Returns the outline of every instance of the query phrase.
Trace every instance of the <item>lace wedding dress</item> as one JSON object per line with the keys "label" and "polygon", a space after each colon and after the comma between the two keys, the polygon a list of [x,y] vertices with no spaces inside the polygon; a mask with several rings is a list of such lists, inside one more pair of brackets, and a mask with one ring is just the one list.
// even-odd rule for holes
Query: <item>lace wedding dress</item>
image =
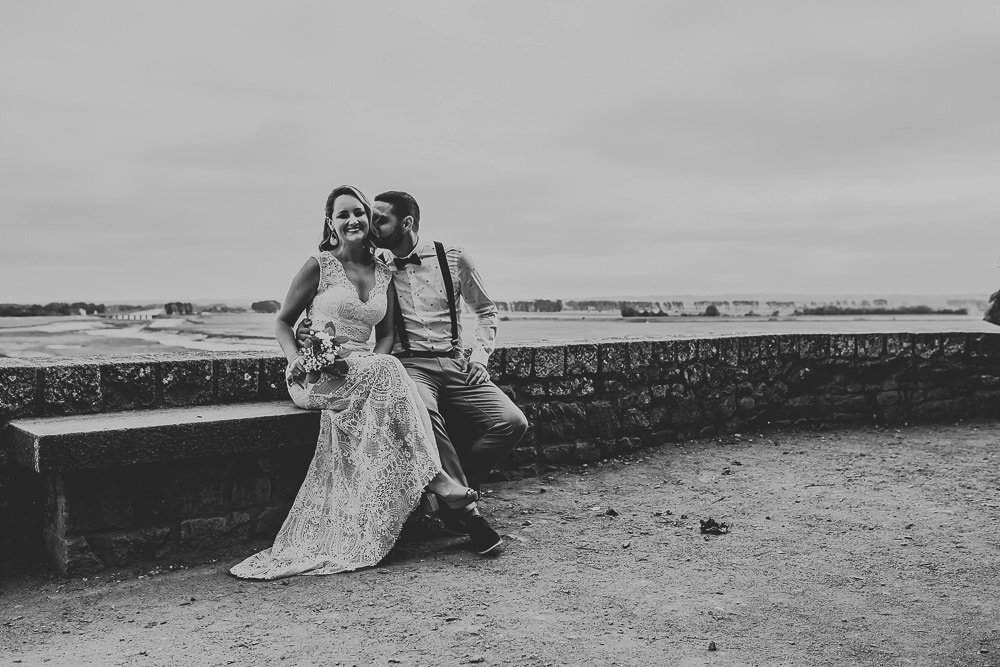
{"label": "lace wedding dress", "polygon": [[239,578],[272,579],[299,574],[330,574],[375,565],[387,555],[397,539],[407,517],[418,504],[423,489],[441,468],[430,419],[413,382],[396,357],[372,353],[368,342],[374,326],[386,313],[390,271],[377,259],[375,284],[367,301],[361,301],[339,260],[328,251],[314,255],[320,266],[320,284],[307,313],[317,330],[333,321],[338,335],[349,336],[348,374],[338,377],[324,373],[315,384],[290,386],[289,393],[299,408],[322,410],[316,450],[303,483],[273,546],[239,563],[229,571]]}

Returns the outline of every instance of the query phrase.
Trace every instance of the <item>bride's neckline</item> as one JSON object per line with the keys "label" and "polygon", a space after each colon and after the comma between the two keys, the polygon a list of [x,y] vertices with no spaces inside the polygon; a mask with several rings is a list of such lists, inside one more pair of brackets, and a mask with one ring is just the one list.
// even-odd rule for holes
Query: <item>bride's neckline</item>
{"label": "bride's neckline", "polygon": [[358,302],[365,304],[369,303],[375,290],[375,286],[374,282],[377,278],[377,273],[376,264],[373,260],[372,266],[373,270],[373,284],[368,293],[368,297],[363,299],[360,294],[359,287],[355,282],[351,280],[347,273],[346,268],[341,260],[333,252],[327,251],[332,258],[338,263],[341,272],[344,278],[353,288],[354,295]]}

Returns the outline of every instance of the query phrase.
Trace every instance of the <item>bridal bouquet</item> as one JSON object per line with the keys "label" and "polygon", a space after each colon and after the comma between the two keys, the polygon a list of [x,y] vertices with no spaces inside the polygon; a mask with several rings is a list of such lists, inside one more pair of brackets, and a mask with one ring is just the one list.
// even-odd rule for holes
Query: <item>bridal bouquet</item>
{"label": "bridal bouquet", "polygon": [[331,372],[336,375],[346,374],[348,367],[345,359],[351,354],[351,350],[343,350],[342,345],[350,340],[347,336],[336,336],[336,327],[332,322],[327,324],[323,330],[314,332],[309,345],[300,351],[304,367],[307,372],[306,380],[310,383],[316,383],[322,371]]}

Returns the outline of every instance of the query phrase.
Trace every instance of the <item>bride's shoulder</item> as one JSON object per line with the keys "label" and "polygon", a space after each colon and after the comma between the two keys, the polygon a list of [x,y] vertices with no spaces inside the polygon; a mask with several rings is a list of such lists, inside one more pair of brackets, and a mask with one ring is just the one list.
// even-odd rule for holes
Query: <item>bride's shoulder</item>
{"label": "bride's shoulder", "polygon": [[318,259],[314,256],[309,256],[293,278],[293,285],[291,289],[306,289],[313,290],[317,288],[322,279],[323,269]]}
{"label": "bride's shoulder", "polygon": [[339,263],[333,252],[321,250],[314,253],[306,260],[306,267],[309,267],[314,273],[320,284],[320,287],[323,288],[336,280],[336,276],[341,272],[338,269]]}
{"label": "bride's shoulder", "polygon": [[325,251],[318,251],[309,256],[306,260],[306,265],[316,267],[320,270],[323,270],[328,264],[329,260]]}
{"label": "bride's shoulder", "polygon": [[302,267],[301,271],[318,271],[322,268],[324,261],[321,255],[324,254],[320,252],[308,256],[305,260]]}

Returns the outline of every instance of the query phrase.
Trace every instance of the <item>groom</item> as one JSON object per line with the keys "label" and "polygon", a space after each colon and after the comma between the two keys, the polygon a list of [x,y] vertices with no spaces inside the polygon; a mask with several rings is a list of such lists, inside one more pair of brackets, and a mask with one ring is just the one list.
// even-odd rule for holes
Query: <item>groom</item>
{"label": "groom", "polygon": [[[388,306],[395,309],[396,334],[393,350],[416,385],[429,412],[444,471],[472,488],[478,488],[488,472],[514,448],[527,431],[527,422],[522,412],[490,379],[486,364],[495,347],[498,315],[494,302],[487,296],[480,275],[470,255],[460,248],[420,238],[420,209],[414,198],[405,192],[387,191],[374,197],[375,218],[372,222],[372,241],[388,251],[383,257],[393,273],[396,300]],[[502,540],[477,511],[444,517],[446,522],[470,534],[473,549],[482,555],[491,555],[501,547]],[[467,362],[462,350],[462,329],[459,316],[463,299],[477,316],[474,347]],[[473,434],[473,442],[459,451],[448,432],[442,412]],[[308,337],[308,326],[303,322],[296,331],[300,341]]]}

